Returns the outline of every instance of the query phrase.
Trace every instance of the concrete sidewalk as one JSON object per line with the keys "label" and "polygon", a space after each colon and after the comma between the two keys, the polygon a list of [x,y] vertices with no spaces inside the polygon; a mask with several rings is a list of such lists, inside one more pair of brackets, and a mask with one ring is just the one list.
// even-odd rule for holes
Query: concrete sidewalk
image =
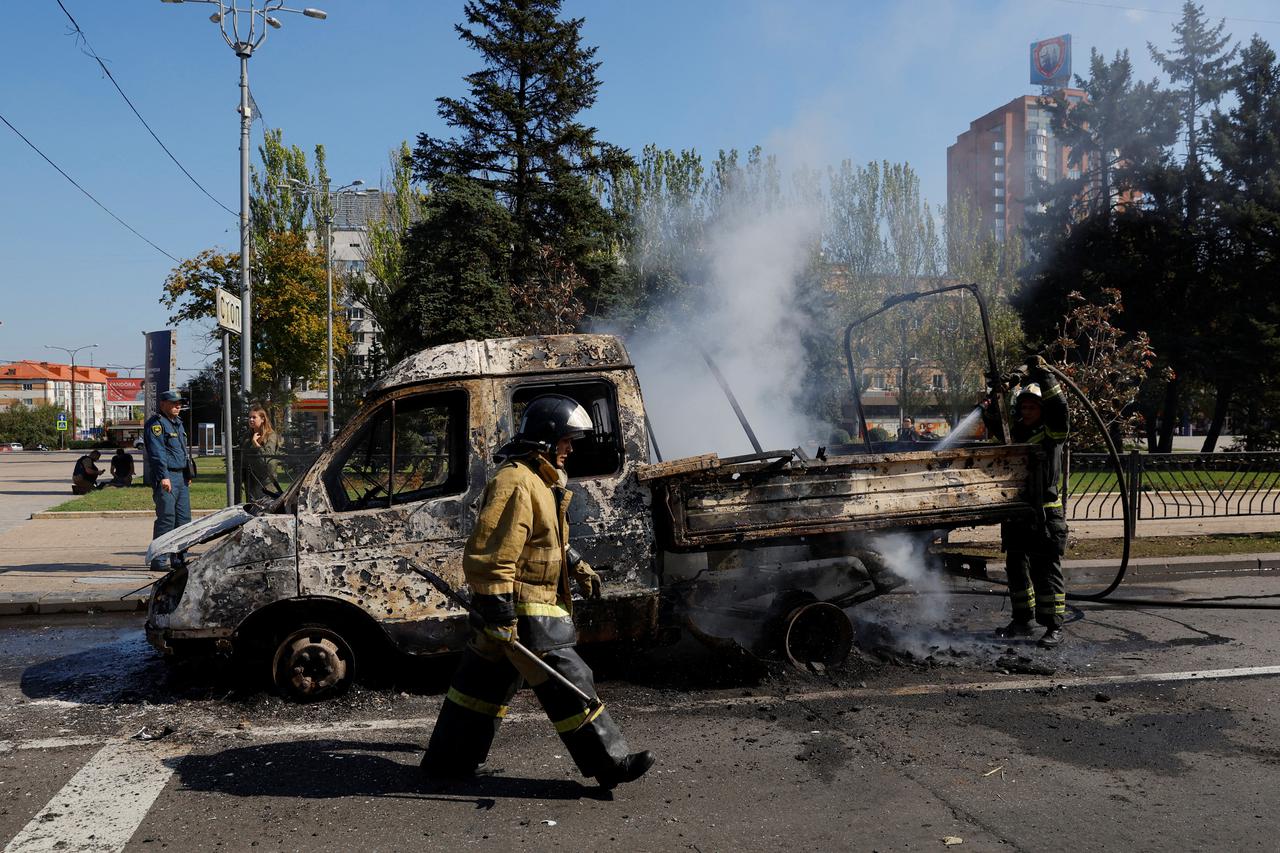
{"label": "concrete sidewalk", "polygon": [[[150,583],[163,575],[149,571],[143,559],[152,534],[151,516],[83,517],[39,517],[0,532],[0,615],[69,613],[145,610]],[[1280,566],[1280,553],[1133,559],[1130,564],[1130,577],[1212,565],[1217,571],[1242,571]],[[1271,532],[1280,529],[1280,517],[1244,517],[1240,518],[1143,521],[1139,532],[1146,536],[1187,536],[1227,533]],[[1072,522],[1072,539],[1119,537],[1122,526],[1119,522]],[[988,544],[999,540],[998,527],[961,528],[951,533],[950,542]],[[1068,560],[1063,564],[1068,574],[1094,575],[1114,570],[1115,560]],[[991,570],[1002,571],[999,561],[991,561]]]}
{"label": "concrete sidewalk", "polygon": [[0,533],[0,615],[131,610],[145,609],[149,589],[134,592],[163,574],[150,572],[143,559],[151,538],[153,518],[86,518],[30,520]]}

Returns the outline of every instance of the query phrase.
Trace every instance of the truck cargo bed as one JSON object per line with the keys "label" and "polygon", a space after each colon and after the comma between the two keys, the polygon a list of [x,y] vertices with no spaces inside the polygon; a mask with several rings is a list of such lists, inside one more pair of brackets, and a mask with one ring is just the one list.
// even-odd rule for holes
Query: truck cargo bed
{"label": "truck cargo bed", "polygon": [[1037,449],[1030,445],[982,445],[923,451],[876,453],[808,459],[793,450],[723,460],[713,454],[644,466],[636,476],[651,486],[655,500],[654,511],[664,548],[679,550],[889,528],[939,529],[974,524],[989,524],[1030,515],[1035,510],[1027,498]]}

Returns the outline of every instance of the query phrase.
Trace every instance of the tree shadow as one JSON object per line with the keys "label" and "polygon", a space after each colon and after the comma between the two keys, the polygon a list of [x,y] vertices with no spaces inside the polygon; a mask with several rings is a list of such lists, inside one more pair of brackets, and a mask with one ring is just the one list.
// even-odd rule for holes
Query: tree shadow
{"label": "tree shadow", "polygon": [[[190,754],[181,760],[176,772],[184,789],[242,797],[276,797],[314,799],[354,797],[381,797],[460,802],[472,801],[476,809],[491,809],[498,799],[576,800],[581,799],[612,799],[608,791],[567,779],[536,779],[491,775],[458,780],[430,780],[423,777],[416,761],[424,746],[411,743],[368,743],[336,739],[291,741],[234,748],[207,755]],[[393,759],[387,753],[413,757],[411,763]]]}

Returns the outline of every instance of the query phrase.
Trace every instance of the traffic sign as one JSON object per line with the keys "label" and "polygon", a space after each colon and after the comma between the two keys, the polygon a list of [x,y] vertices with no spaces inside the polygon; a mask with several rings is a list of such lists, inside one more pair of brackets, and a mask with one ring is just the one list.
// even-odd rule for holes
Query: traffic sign
{"label": "traffic sign", "polygon": [[242,306],[240,298],[219,287],[216,291],[216,310],[217,326],[229,332],[240,334],[242,329]]}

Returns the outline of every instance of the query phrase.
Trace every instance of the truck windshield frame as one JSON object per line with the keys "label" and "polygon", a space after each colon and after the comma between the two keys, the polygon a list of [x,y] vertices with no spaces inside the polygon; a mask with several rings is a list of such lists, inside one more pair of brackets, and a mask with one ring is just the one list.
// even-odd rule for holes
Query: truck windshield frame
{"label": "truck windshield frame", "polygon": [[346,512],[391,506],[459,494],[467,489],[469,454],[466,440],[470,401],[465,389],[457,388],[393,398],[378,407],[328,466],[323,479],[335,512]]}

